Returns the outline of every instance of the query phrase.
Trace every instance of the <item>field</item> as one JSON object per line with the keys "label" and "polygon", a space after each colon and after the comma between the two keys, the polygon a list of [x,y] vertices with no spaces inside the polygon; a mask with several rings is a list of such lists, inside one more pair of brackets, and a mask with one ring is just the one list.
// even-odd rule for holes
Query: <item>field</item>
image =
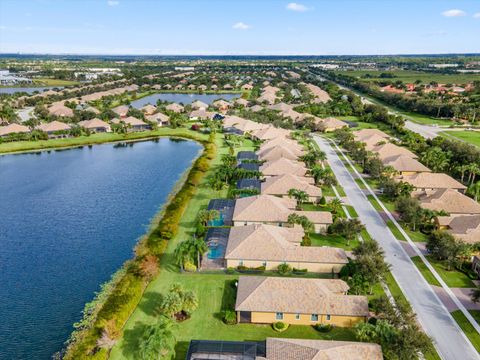
{"label": "field", "polygon": [[453,137],[465,142],[469,143],[478,147],[480,147],[480,131],[470,131],[464,130],[466,131],[445,131],[440,134],[445,134],[449,137]]}
{"label": "field", "polygon": [[34,85],[39,86],[65,86],[76,85],[80,83],[76,81],[46,78],[37,78],[33,80]]}
{"label": "field", "polygon": [[[348,75],[360,78],[364,81],[388,80],[395,81],[400,80],[405,83],[412,83],[419,79],[423,84],[427,84],[433,81],[443,84],[463,84],[480,79],[480,74],[476,73],[477,74],[442,74],[427,72],[407,70],[386,71],[366,70],[356,70],[352,71],[338,71],[337,73]],[[379,78],[381,73],[386,73],[393,74],[395,78]],[[367,74],[367,73],[376,77],[370,78],[361,78],[361,76]]]}

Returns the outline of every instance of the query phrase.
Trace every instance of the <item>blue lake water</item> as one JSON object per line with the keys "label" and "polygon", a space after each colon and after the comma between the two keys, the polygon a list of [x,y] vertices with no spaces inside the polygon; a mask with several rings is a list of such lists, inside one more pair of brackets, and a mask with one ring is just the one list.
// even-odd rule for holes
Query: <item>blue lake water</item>
{"label": "blue lake water", "polygon": [[212,94],[171,93],[156,93],[131,102],[131,105],[136,108],[140,108],[148,104],[156,105],[158,99],[159,100],[180,103],[185,104],[183,105],[189,104],[197,100],[199,100],[205,103],[209,104],[218,99],[223,99],[228,101],[232,99],[240,97],[241,94],[224,93]]}
{"label": "blue lake water", "polygon": [[84,304],[92,299],[95,291],[128,259],[132,257],[134,244],[145,233],[152,218],[164,203],[173,187],[201,150],[201,146],[194,142],[163,138],[158,140],[123,144],[108,144],[58,151],[0,156],[0,359],[50,359],[51,354],[60,349],[72,330],[72,324],[80,318]]}
{"label": "blue lake water", "polygon": [[12,94],[20,92],[25,92],[29,94],[31,94],[37,91],[41,93],[43,91],[55,88],[61,89],[64,87],[0,87],[0,94]]}

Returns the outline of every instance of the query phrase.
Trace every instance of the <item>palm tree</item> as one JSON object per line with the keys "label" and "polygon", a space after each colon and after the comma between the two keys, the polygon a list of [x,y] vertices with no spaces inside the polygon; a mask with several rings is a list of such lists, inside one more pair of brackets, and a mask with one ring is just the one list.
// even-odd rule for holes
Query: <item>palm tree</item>
{"label": "palm tree", "polygon": [[341,200],[337,198],[333,198],[329,203],[330,208],[333,214],[337,214],[340,209],[342,206],[342,202]]}
{"label": "palm tree", "polygon": [[319,182],[323,173],[324,173],[324,169],[318,165],[314,165],[309,171],[309,174],[313,177],[316,185],[318,185]]}
{"label": "palm tree", "polygon": [[175,263],[180,266],[181,270],[184,271],[184,265],[187,261],[191,260],[191,251],[190,244],[186,241],[184,241],[179,243],[175,249],[174,253]]}
{"label": "palm tree", "polygon": [[480,174],[480,166],[474,163],[470,164],[469,163],[468,170],[470,173],[468,181],[471,185],[474,183],[476,176],[476,175]]}
{"label": "palm tree", "polygon": [[207,226],[209,221],[211,221],[217,218],[220,214],[221,213],[217,210],[211,209],[213,210],[202,209],[204,210],[200,210],[197,216],[197,221],[201,223],[202,225]]}
{"label": "palm tree", "polygon": [[175,356],[175,352],[174,350],[176,341],[173,330],[173,322],[165,317],[160,317],[159,321],[154,325],[146,328],[140,338],[138,355],[141,360],[164,359],[171,356]]}
{"label": "palm tree", "polygon": [[475,201],[478,201],[480,196],[480,181],[475,182],[477,183],[471,185],[468,189],[468,193],[474,196]]}
{"label": "palm tree", "polygon": [[466,164],[458,166],[457,165],[456,170],[461,173],[461,181],[463,184],[465,172],[468,171],[469,167],[469,165],[464,165]]}
{"label": "palm tree", "polygon": [[301,207],[302,204],[308,200],[308,194],[304,191],[292,188],[288,190],[288,196],[291,198],[295,198],[297,202],[297,207]]}
{"label": "palm tree", "polygon": [[188,241],[190,250],[193,257],[196,257],[197,261],[197,269],[201,269],[201,258],[209,249],[207,245],[203,239],[195,238],[192,239]]}

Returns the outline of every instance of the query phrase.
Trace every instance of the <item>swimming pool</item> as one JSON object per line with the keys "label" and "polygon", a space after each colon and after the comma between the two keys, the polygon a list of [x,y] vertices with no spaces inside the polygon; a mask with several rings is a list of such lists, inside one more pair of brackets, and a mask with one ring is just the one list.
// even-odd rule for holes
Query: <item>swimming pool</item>
{"label": "swimming pool", "polygon": [[224,226],[224,217],[223,213],[220,213],[219,218],[212,220],[208,222],[208,226],[216,227],[217,226]]}
{"label": "swimming pool", "polygon": [[207,257],[210,259],[216,259],[223,258],[225,253],[225,246],[220,244],[216,245],[209,245],[209,251]]}

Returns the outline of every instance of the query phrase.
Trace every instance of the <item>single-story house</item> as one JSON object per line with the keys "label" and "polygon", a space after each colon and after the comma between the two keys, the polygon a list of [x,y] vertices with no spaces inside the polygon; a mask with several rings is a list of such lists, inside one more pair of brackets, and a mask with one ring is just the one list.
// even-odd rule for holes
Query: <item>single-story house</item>
{"label": "single-story house", "polygon": [[4,126],[0,126],[0,137],[5,137],[12,134],[19,133],[29,133],[32,131],[26,126],[14,123]]}
{"label": "single-story house", "polygon": [[269,140],[277,138],[286,138],[290,136],[290,132],[291,131],[280,128],[278,128],[274,126],[267,126],[267,127],[252,132],[251,135],[253,139],[258,140]]}
{"label": "single-story house", "polygon": [[250,111],[255,112],[257,112],[261,111],[265,108],[263,106],[256,104],[258,105],[254,105],[247,109]]}
{"label": "single-story house", "polygon": [[326,103],[331,100],[331,98],[328,93],[319,87],[315,85],[309,83],[305,84],[305,85],[310,92],[314,95],[314,99],[313,102],[316,103]]}
{"label": "single-story house", "polygon": [[191,107],[194,110],[206,110],[208,108],[208,104],[205,103],[199,100],[194,100],[196,101],[192,102]]}
{"label": "single-story house", "polygon": [[218,86],[214,84],[213,85],[212,84],[210,88],[213,92],[214,91],[218,90]]}
{"label": "single-story house", "polygon": [[258,159],[258,157],[256,153],[252,151],[239,151],[236,156],[237,160],[238,163],[242,163],[244,161],[257,161]]}
{"label": "single-story house", "polygon": [[204,109],[197,109],[199,110],[194,110],[189,114],[189,118],[192,120],[202,120],[211,119],[214,117],[215,113],[207,111]]}
{"label": "single-story house", "polygon": [[480,242],[480,215],[463,215],[439,216],[436,220],[438,228],[445,230],[451,234],[456,238],[467,243],[472,244]]}
{"label": "single-story house", "polygon": [[241,88],[243,90],[251,90],[253,89],[253,85],[249,83],[242,85]]}
{"label": "single-story house", "polygon": [[127,114],[129,110],[129,106],[125,105],[121,105],[112,109],[112,111],[122,118],[127,116]]}
{"label": "single-story house", "polygon": [[412,185],[416,188],[418,194],[429,190],[446,189],[454,189],[464,193],[467,187],[459,182],[448,175],[443,173],[429,173],[423,172],[411,175],[407,175],[401,176],[396,178],[397,181],[401,181],[406,182]]}
{"label": "single-story house", "polygon": [[331,212],[311,211],[297,211],[296,208],[297,203],[295,199],[285,198],[269,195],[257,195],[255,196],[241,198],[236,200],[232,218],[233,226],[244,226],[252,224],[267,224],[291,227],[292,225],[288,223],[288,219],[289,215],[294,214],[308,218],[313,223],[315,232],[320,233],[325,232],[327,228],[333,222]]}
{"label": "single-story house", "polygon": [[263,150],[259,150],[257,153],[260,161],[274,161],[283,158],[291,160],[296,160],[303,155],[304,151],[296,151],[286,146],[281,145],[279,146],[273,147]]}
{"label": "single-story house", "polygon": [[393,167],[397,171],[400,176],[407,175],[411,175],[422,172],[429,173],[432,171],[429,168],[425,166],[417,160],[405,155],[393,155],[395,156],[388,157],[383,159],[383,165]]}
{"label": "single-story house", "polygon": [[291,160],[284,158],[280,158],[277,160],[267,162],[260,166],[260,172],[266,177],[279,175],[290,174],[298,176],[305,177],[308,172],[308,170],[303,163],[296,161]]}
{"label": "single-story house", "polygon": [[319,131],[326,132],[332,132],[338,129],[347,128],[349,125],[345,122],[333,117],[328,117],[326,118],[322,118],[315,122],[316,126],[316,127]]}
{"label": "single-story house", "polygon": [[244,266],[250,268],[265,267],[266,270],[276,270],[280,264],[287,264],[296,269],[306,269],[310,272],[325,273],[338,273],[348,262],[347,255],[343,249],[324,246],[320,247],[305,247],[300,245],[304,235],[303,229],[299,226],[289,228],[263,224],[254,224],[245,226],[231,227],[224,257],[226,268],[235,268],[239,266]]}
{"label": "single-story house", "polygon": [[267,178],[261,185],[261,194],[275,195],[277,196],[288,197],[288,191],[291,189],[295,189],[303,191],[307,193],[310,202],[314,202],[318,200],[322,197],[322,190],[318,187],[313,184],[313,178],[301,177],[289,174],[283,174],[285,175],[272,176]]}
{"label": "single-story house", "polygon": [[181,105],[176,103],[172,103],[166,106],[166,110],[172,111],[178,113],[180,113],[184,111],[184,107]]}
{"label": "single-story house", "polygon": [[53,115],[61,117],[73,117],[74,113],[72,109],[66,106],[65,106],[63,102],[59,102],[55,103],[47,109],[50,115]]}
{"label": "single-story house", "polygon": [[146,114],[145,119],[151,122],[155,122],[156,123],[160,126],[168,126],[170,123],[169,118],[168,116],[164,114],[159,112],[160,113],[155,113],[151,115],[147,115]]}
{"label": "single-story house", "polygon": [[304,154],[305,152],[304,147],[300,144],[294,140],[287,138],[275,138],[273,139],[267,140],[265,141],[260,145],[259,152],[265,151],[265,150],[279,146],[283,146],[288,148],[289,150],[294,151],[300,156]]}
{"label": "single-story house", "polygon": [[348,341],[320,340],[292,339],[288,338],[268,338],[264,341],[255,342],[253,341],[244,341],[240,342],[230,341],[192,340],[189,345],[186,360],[215,359],[272,360],[379,360],[383,360],[382,351],[380,345],[372,343]]}
{"label": "single-story house", "polygon": [[97,118],[93,118],[95,119],[81,121],[77,124],[80,126],[92,132],[98,133],[107,132],[111,132],[111,128],[109,124],[102,120]]}
{"label": "single-story house", "polygon": [[197,88],[198,90],[203,92],[207,90],[208,89],[206,85],[202,84],[203,85],[199,85]]}
{"label": "single-story house", "polygon": [[141,111],[143,111],[145,115],[150,115],[154,114],[157,109],[156,107],[150,104],[147,104],[141,108]]}
{"label": "single-story house", "polygon": [[369,138],[370,136],[375,135],[379,136],[383,138],[384,138],[387,142],[390,137],[389,135],[382,131],[377,129],[361,129],[363,130],[354,131],[354,138],[356,141],[360,141],[362,142]]}
{"label": "single-story house", "polygon": [[245,107],[248,107],[250,102],[245,99],[241,98],[236,98],[238,99],[233,100],[233,102],[236,106],[237,105]]}
{"label": "single-story house", "polygon": [[358,323],[367,321],[369,315],[368,300],[366,296],[346,295],[350,287],[341,279],[317,279],[295,278],[252,276],[239,276],[238,287],[235,306],[238,322],[245,323],[273,323],[279,321],[289,324],[307,325],[324,324],[329,324],[340,327],[352,327]]}
{"label": "single-story house", "polygon": [[196,85],[192,84],[189,84],[187,87],[188,90],[195,90],[196,89]]}
{"label": "single-story house", "polygon": [[59,132],[66,132],[70,130],[71,126],[65,123],[58,121],[53,121],[49,123],[44,123],[37,126],[37,129],[43,131],[48,134],[49,139],[50,138],[62,137],[69,136],[64,134],[59,134]]}
{"label": "single-story house", "polygon": [[451,215],[461,214],[462,215],[480,215],[480,204],[473,199],[453,189],[436,189],[438,190],[431,191],[421,194],[418,198],[422,207],[426,209],[437,211],[443,210]]}
{"label": "single-story house", "polygon": [[113,119],[111,123],[118,124],[122,122],[126,124],[127,126],[127,131],[131,132],[138,131],[143,131],[148,130],[151,128],[148,124],[141,120],[132,116],[129,116],[129,117],[121,119]]}
{"label": "single-story house", "polygon": [[389,142],[388,139],[385,138],[377,134],[374,134],[370,136],[361,141],[361,142],[365,144],[365,149],[369,151],[371,151],[376,147],[385,144]]}
{"label": "single-story house", "polygon": [[394,156],[403,155],[409,157],[413,159],[417,158],[417,155],[412,152],[404,147],[399,146],[391,143],[387,143],[380,145],[376,146],[371,149],[372,152],[377,154],[380,159],[382,161],[387,158]]}

